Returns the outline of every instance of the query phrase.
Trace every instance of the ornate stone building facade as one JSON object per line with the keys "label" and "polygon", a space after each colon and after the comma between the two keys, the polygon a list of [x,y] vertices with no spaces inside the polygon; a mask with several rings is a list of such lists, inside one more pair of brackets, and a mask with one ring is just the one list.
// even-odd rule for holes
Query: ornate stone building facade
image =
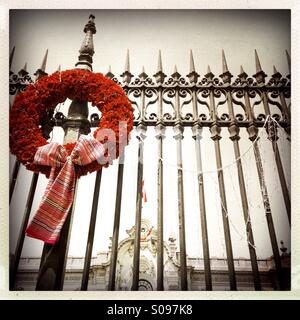
{"label": "ornate stone building facade", "polygon": [[[148,220],[142,220],[141,233],[141,249],[139,283],[139,290],[145,290],[149,291],[156,290],[157,231]],[[132,278],[132,271],[133,249],[135,234],[135,228],[133,227],[127,231],[128,237],[122,240],[118,246],[118,257],[116,281],[116,290],[131,290]],[[177,241],[174,236],[170,236],[167,242],[164,242],[164,284],[165,290],[180,290],[180,274],[179,253],[177,249]],[[88,290],[107,290],[109,275],[111,247],[106,251],[99,252],[96,256],[92,258],[89,279],[89,283]],[[29,258],[21,258],[16,285],[17,290],[35,290],[35,285],[41,258]],[[187,257],[188,279],[188,290],[205,290],[204,262],[202,258]],[[64,290],[80,290],[81,280],[84,261],[84,257],[69,257],[66,268]],[[226,259],[222,258],[211,258],[211,263],[213,290],[229,290],[228,271]],[[238,290],[254,290],[250,259],[234,259],[236,273]],[[271,256],[269,259],[264,259],[258,260],[261,281],[263,290],[273,290],[278,288],[275,271],[274,261]],[[289,270],[290,256],[282,249],[283,276],[288,288],[289,278],[288,279]]]}

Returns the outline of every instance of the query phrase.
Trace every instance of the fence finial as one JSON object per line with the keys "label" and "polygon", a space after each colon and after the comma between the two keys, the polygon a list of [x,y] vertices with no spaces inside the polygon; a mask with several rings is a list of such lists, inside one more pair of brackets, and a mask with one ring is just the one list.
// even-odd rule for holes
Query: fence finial
{"label": "fence finial", "polygon": [[47,49],[42,62],[40,69],[45,72],[47,60],[48,53],[48,49]]}
{"label": "fence finial", "polygon": [[207,73],[203,76],[209,81],[207,82],[212,82],[215,75],[213,74],[211,70],[210,65],[208,65],[207,69]]}
{"label": "fence finial", "polygon": [[257,51],[255,48],[255,59],[256,69],[256,73],[258,73],[262,71],[261,65],[260,62]]}
{"label": "fence finial", "polygon": [[190,73],[195,72],[195,67],[193,53],[191,48],[190,50]]}
{"label": "fence finial", "polygon": [[242,65],[240,65],[240,74],[246,73],[244,70]]}
{"label": "fence finial", "polygon": [[109,65],[108,72],[104,75],[107,77],[111,79],[114,78],[114,74],[112,72],[111,65]]}
{"label": "fence finial", "polygon": [[280,81],[280,80],[282,76],[280,72],[278,71],[277,70],[274,64],[273,67],[273,73],[272,78],[275,79],[276,82]]}
{"label": "fence finial", "polygon": [[156,82],[161,84],[163,83],[166,76],[163,72],[162,64],[161,51],[160,49],[159,51],[158,60],[158,64],[157,71],[154,75],[155,79],[156,77]]}
{"label": "fence finial", "polygon": [[126,54],[125,67],[125,71],[131,72],[130,71],[130,63],[129,54],[129,50],[128,48]]}
{"label": "fence finial", "polygon": [[227,83],[228,85],[231,81],[231,79],[233,76],[228,69],[227,63],[224,51],[222,48],[222,66],[223,72],[220,76],[222,80],[224,83],[225,84]]}
{"label": "fence finial", "polygon": [[60,63],[57,69],[57,72],[60,72],[61,70],[61,65]]}
{"label": "fence finial", "polygon": [[291,72],[291,59],[289,54],[287,50],[285,50],[288,64],[289,72],[290,74]]}
{"label": "fence finial", "polygon": [[48,49],[47,49],[42,61],[40,68],[38,69],[37,70],[34,74],[36,76],[36,80],[48,74],[45,72],[47,60],[48,53]]}
{"label": "fence finial", "polygon": [[187,76],[189,79],[190,83],[195,84],[197,83],[199,76],[199,74],[195,71],[195,67],[193,55],[192,49],[190,49],[190,72]]}
{"label": "fence finial", "polygon": [[262,70],[260,62],[257,51],[255,48],[255,58],[256,72],[253,76],[256,80],[258,84],[266,82],[265,81],[266,76],[267,78],[267,74]]}
{"label": "fence finial", "polygon": [[226,59],[225,54],[223,48],[222,51],[222,65],[223,73],[229,72]]}
{"label": "fence finial", "polygon": [[95,16],[91,14],[89,17],[89,19],[88,23],[84,26],[84,31],[86,34],[80,49],[79,51],[80,55],[78,57],[78,61],[75,65],[76,68],[81,69],[92,71],[92,66],[93,60],[92,58],[94,54],[93,36],[96,32],[96,28],[94,22]]}
{"label": "fence finial", "polygon": [[206,79],[207,78],[210,82],[214,77],[214,75],[211,70],[211,69],[209,64],[207,68],[207,73],[204,75]]}
{"label": "fence finial", "polygon": [[12,50],[9,57],[9,70],[11,70],[11,67],[14,55],[15,49],[15,45],[12,49]]}
{"label": "fence finial", "polygon": [[159,72],[163,72],[162,63],[161,50],[159,50],[158,62],[157,73]]}
{"label": "fence finial", "polygon": [[125,69],[123,73],[122,72],[121,77],[123,77],[123,82],[128,84],[130,83],[133,76],[134,75],[130,73],[130,62],[129,53],[129,49],[127,49],[126,57],[125,62]]}
{"label": "fence finial", "polygon": [[238,76],[241,80],[242,82],[246,82],[248,75],[244,70],[242,65],[240,65],[240,74]]}
{"label": "fence finial", "polygon": [[20,76],[23,76],[28,74],[27,69],[27,63],[26,61],[23,67],[23,69],[22,67],[18,73]]}
{"label": "fence finial", "polygon": [[148,75],[145,71],[145,69],[143,65],[142,67],[142,71],[139,75],[139,78],[143,81],[145,81],[148,77]]}
{"label": "fence finial", "polygon": [[181,76],[182,75],[178,72],[176,64],[174,67],[174,71],[172,75],[170,76],[176,81],[178,81]]}

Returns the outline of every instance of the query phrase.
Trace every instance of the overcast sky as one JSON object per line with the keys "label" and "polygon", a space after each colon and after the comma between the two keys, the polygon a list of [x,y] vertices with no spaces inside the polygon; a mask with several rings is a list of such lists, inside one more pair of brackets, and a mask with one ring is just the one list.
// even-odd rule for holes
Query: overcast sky
{"label": "overcast sky", "polygon": [[[232,74],[238,75],[241,63],[250,76],[255,73],[254,48],[258,50],[263,69],[269,75],[273,73],[273,64],[284,76],[289,72],[285,54],[286,48],[290,53],[290,34],[289,11],[266,10],[262,11],[190,10],[179,11],[149,10],[145,11],[135,10],[88,10],[60,10],[13,11],[10,18],[10,47],[17,46],[12,68],[16,73],[27,62],[29,71],[32,75],[40,65],[46,49],[49,49],[47,72],[52,74],[61,63],[62,70],[73,68],[77,61],[78,51],[84,37],[83,29],[90,13],[94,13],[97,32],[94,37],[95,52],[93,65],[94,71],[106,73],[110,64],[114,74],[119,75],[123,72],[126,50],[130,49],[131,73],[140,74],[143,65],[150,76],[156,72],[158,49],[162,50],[163,67],[166,74],[171,75],[175,64],[182,75],[189,73],[189,50],[193,49],[196,68],[201,75],[205,74],[209,63],[214,74],[218,75],[222,72],[221,49],[225,50],[229,68]],[[183,152],[185,192],[185,205],[187,232],[187,252],[189,256],[202,256],[200,228],[194,147],[190,130],[186,128],[183,143]],[[241,153],[245,154],[243,162],[258,257],[268,257],[272,255],[255,166],[253,152],[247,138],[241,140]],[[117,161],[114,166],[104,170],[102,180],[93,253],[108,249],[108,239],[112,232],[115,196],[115,184],[117,172]],[[289,234],[287,220],[271,146],[263,132],[260,141],[278,241],[283,240],[289,248]],[[165,239],[172,233],[177,234],[177,220],[176,149],[171,130],[168,130],[164,146],[165,170],[164,174],[165,210]],[[234,253],[234,257],[248,257],[248,251],[244,233],[244,227],[235,164],[224,170]],[[76,256],[84,256],[93,190],[94,175],[81,178],[74,220],[70,249],[70,254]],[[126,236],[125,230],[134,225],[135,208],[137,148],[136,136],[132,133],[132,139],[126,151],[126,157],[121,218],[121,239]],[[211,256],[224,256],[224,241],[219,202],[217,179],[215,174],[206,174],[205,178],[206,202]],[[149,129],[145,145],[145,183],[148,201],[143,208],[143,217],[149,219],[156,226],[156,147],[153,129]],[[14,248],[30,181],[30,174],[23,169],[20,173],[23,183],[19,181],[16,187],[11,208],[11,251]],[[214,149],[208,130],[205,130],[202,145],[204,171],[215,170]],[[227,129],[223,129],[221,144],[224,167],[234,161],[232,142],[228,138]],[[42,246],[40,241],[26,238],[22,256],[39,256]],[[280,148],[287,176],[289,177],[290,147],[283,132],[280,132],[281,138]],[[37,207],[47,182],[46,179],[39,179],[38,189],[33,206],[33,214]],[[56,129],[54,139],[61,142],[63,134]]]}

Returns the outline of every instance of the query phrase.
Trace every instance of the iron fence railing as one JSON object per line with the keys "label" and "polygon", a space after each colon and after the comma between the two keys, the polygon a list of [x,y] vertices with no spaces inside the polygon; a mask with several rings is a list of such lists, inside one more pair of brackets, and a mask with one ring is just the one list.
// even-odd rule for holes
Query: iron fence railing
{"label": "iron fence railing", "polygon": [[[279,289],[287,288],[282,276],[282,269],[267,187],[265,182],[260,150],[257,141],[259,131],[267,123],[266,129],[273,150],[288,218],[290,223],[290,197],[277,142],[278,138],[277,131],[279,124],[290,137],[290,75],[283,77],[275,68],[272,76],[268,78],[261,66],[257,52],[255,51],[256,74],[249,78],[242,66],[239,75],[232,80],[233,76],[228,69],[224,51],[222,53],[223,72],[217,78],[209,67],[203,78],[196,72],[192,50],[190,56],[190,72],[184,78],[177,70],[176,65],[173,73],[169,78],[163,71],[161,53],[159,52],[157,72],[150,78],[144,70],[136,77],[130,72],[128,51],[124,71],[119,79],[110,71],[105,75],[122,86],[135,108],[134,124],[137,131],[138,151],[135,234],[134,245],[132,291],[139,288],[140,243],[142,198],[140,190],[143,178],[143,163],[144,141],[149,126],[155,126],[158,152],[157,172],[157,290],[164,290],[164,250],[163,223],[164,217],[163,144],[166,127],[173,127],[177,151],[177,168],[180,258],[180,290],[188,290],[186,249],[183,172],[182,167],[182,141],[185,127],[191,127],[193,135],[198,179],[198,190],[206,290],[212,290],[212,284],[204,185],[202,166],[201,142],[203,127],[209,128],[214,146],[218,173],[218,184],[222,207],[222,215],[230,289],[237,290],[230,229],[227,213],[228,196],[225,189],[220,141],[223,128],[227,128],[233,144],[233,149],[236,165],[246,233],[248,237],[248,247],[251,263],[255,290],[262,290],[255,247],[252,227],[250,217],[239,143],[240,137],[240,128],[246,128],[249,138],[253,143],[257,170],[275,264]],[[44,246],[36,289],[41,290],[62,290],[72,219],[71,211],[63,228],[60,240],[57,244]],[[116,275],[124,165],[126,155],[122,154],[118,164],[117,187],[108,290],[114,290]],[[87,291],[102,171],[96,174],[93,200],[81,289]],[[11,269],[10,286],[13,290],[27,226],[38,179],[38,174],[33,174],[23,219]],[[86,34],[76,67],[92,70],[93,42],[93,34],[96,32],[93,15],[83,30]],[[43,124],[44,134],[47,138],[55,126],[63,127],[65,131],[65,141],[71,140],[68,131],[68,123],[72,115],[72,102],[67,116],[60,112],[49,114],[48,120]],[[34,82],[28,72],[26,65],[16,74],[10,70],[9,81],[9,93],[13,96],[26,89],[27,85]],[[87,103],[81,102],[82,106],[81,119],[85,126],[77,126],[76,138],[88,132],[89,128],[98,126],[99,118],[98,114],[91,114],[89,121],[85,118]],[[10,201],[14,190],[20,165],[16,160],[12,173],[10,188]],[[35,73],[36,79],[46,75],[47,50],[41,66]],[[10,58],[10,68],[14,53],[13,48]],[[289,66],[291,57],[286,53]]]}

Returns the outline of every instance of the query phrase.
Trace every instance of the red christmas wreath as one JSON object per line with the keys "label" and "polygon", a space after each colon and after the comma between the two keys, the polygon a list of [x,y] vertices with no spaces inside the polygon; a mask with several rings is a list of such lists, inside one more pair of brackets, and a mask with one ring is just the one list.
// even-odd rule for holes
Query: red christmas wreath
{"label": "red christmas wreath", "polygon": [[[98,128],[94,133],[94,137],[97,138],[98,131],[102,129],[110,129],[114,131],[115,135],[115,145],[114,149],[106,150],[106,155],[109,160],[107,164],[101,164],[95,161],[84,166],[76,166],[76,176],[80,176],[98,170],[103,166],[108,166],[114,159],[118,157],[122,147],[128,143],[129,134],[133,127],[133,109],[129,101],[122,88],[112,80],[107,78],[99,73],[94,73],[83,70],[77,69],[54,73],[40,79],[35,83],[28,86],[25,91],[19,94],[16,98],[10,113],[10,149],[12,154],[16,155],[17,159],[22,163],[30,170],[44,173],[48,176],[50,172],[50,167],[40,166],[34,163],[34,159],[37,149],[49,143],[43,136],[41,124],[47,115],[47,111],[52,110],[59,104],[64,102],[68,98],[72,100],[77,99],[90,102],[99,109],[102,114]],[[76,143],[72,143],[64,146],[69,155],[70,155]],[[105,137],[100,143],[109,142],[110,137]],[[126,128],[118,126],[120,122],[127,123]]]}

